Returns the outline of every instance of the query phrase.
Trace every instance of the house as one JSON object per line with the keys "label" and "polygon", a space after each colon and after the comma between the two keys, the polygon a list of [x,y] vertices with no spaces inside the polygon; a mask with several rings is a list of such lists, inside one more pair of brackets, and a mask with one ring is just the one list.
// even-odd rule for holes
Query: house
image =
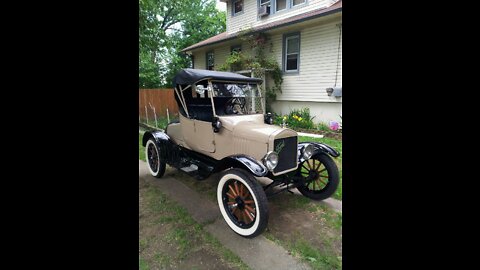
{"label": "house", "polygon": [[[315,115],[314,122],[327,122],[333,120],[340,121],[342,106],[342,1],[328,0],[220,0],[227,3],[227,14],[226,31],[220,34],[183,49],[184,52],[192,56],[194,69],[217,69],[224,63],[232,51],[240,50],[244,53],[250,53],[250,49],[247,43],[239,38],[242,30],[248,29],[253,33],[265,33],[270,37],[271,49],[267,52],[278,61],[283,73],[282,93],[278,93],[276,100],[272,105],[273,112],[280,114],[287,114],[293,109],[309,107],[311,115]],[[272,82],[268,79],[267,84]]]}

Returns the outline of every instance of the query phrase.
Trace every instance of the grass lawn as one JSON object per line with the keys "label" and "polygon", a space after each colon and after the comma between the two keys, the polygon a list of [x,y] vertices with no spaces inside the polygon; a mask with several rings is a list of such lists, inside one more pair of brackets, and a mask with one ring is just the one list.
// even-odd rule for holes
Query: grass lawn
{"label": "grass lawn", "polygon": [[[168,124],[167,118],[157,118],[157,128],[165,130],[165,129]],[[154,119],[149,119],[148,124],[145,118],[140,121],[145,124],[147,124],[153,127],[155,127],[156,124]],[[171,123],[173,121],[178,120],[178,118],[172,118],[170,119]]]}
{"label": "grass lawn", "polygon": [[302,196],[295,196],[287,193],[283,193],[269,199],[271,216],[275,216],[275,219],[270,218],[267,231],[262,235],[282,246],[295,256],[306,262],[314,269],[342,269],[342,213],[335,212],[329,207],[323,204],[320,204]]}
{"label": "grass lawn", "polygon": [[139,133],[139,159],[143,161],[146,161],[145,152],[145,148],[146,147],[142,146],[142,143],[143,133]]}
{"label": "grass lawn", "polygon": [[219,241],[209,234],[203,227],[204,225],[200,224],[193,220],[186,210],[175,202],[171,200],[156,186],[146,181],[141,181],[139,186],[140,200],[139,210],[140,210],[139,224],[140,228],[139,235],[139,269],[209,269],[210,266],[216,269],[249,269],[247,265],[243,263],[239,257],[221,245]]}
{"label": "grass lawn", "polygon": [[[305,197],[283,193],[269,199],[271,207],[272,216],[277,218],[270,219],[268,228],[263,235],[283,247],[295,256],[309,264],[314,269],[341,269],[342,265],[341,260],[342,250],[341,246],[342,230],[342,214],[335,212],[327,206],[311,200]],[[210,195],[209,199],[216,203],[216,182],[213,178],[201,181],[196,180],[167,166],[167,173],[200,193]],[[298,141],[312,141],[325,143],[335,148],[341,153],[342,149],[341,141],[328,138],[319,139],[307,137],[300,137]],[[165,221],[178,222],[186,220],[185,213],[180,211],[178,216],[161,218]],[[234,254],[223,254],[239,268],[247,267],[239,262]],[[139,158],[145,162],[144,148],[141,144],[143,134],[139,134]],[[178,231],[180,244],[186,249],[188,244],[181,244],[186,233]],[[341,181],[335,197],[341,200]],[[140,257],[140,268],[147,264],[145,258]],[[192,226],[188,220],[188,230],[198,230],[199,227]],[[335,160],[340,170],[341,177],[341,156]],[[215,242],[214,238],[208,235],[203,237],[207,241]],[[164,206],[175,212],[178,207],[169,205]],[[305,231],[304,224],[310,224]],[[221,246],[218,242],[213,246]],[[187,254],[186,250],[179,254]],[[291,217],[295,217],[293,224]]]}

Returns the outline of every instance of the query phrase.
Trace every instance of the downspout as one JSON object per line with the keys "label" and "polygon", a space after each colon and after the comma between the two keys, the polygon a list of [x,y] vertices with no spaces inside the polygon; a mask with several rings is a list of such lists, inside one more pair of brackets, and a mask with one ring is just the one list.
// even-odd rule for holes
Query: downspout
{"label": "downspout", "polygon": [[335,83],[334,87],[338,86],[337,85],[338,73],[339,66],[340,50],[341,41],[342,27],[342,23],[336,25],[339,27],[339,37],[337,53],[337,62],[335,78]]}

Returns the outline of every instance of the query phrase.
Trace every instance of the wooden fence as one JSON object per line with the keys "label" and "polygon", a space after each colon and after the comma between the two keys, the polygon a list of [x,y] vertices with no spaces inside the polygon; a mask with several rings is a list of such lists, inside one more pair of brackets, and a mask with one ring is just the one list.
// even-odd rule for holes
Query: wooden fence
{"label": "wooden fence", "polygon": [[157,117],[161,117],[166,118],[167,114],[167,108],[168,108],[170,119],[174,118],[178,118],[178,107],[174,97],[174,93],[173,89],[139,89],[139,117],[141,120],[148,118],[151,122],[154,118],[154,109]]}

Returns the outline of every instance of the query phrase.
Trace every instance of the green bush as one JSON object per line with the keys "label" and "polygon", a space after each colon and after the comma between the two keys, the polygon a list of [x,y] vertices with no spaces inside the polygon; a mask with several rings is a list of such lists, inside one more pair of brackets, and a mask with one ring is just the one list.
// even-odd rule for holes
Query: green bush
{"label": "green bush", "polygon": [[319,124],[318,122],[317,129],[317,130],[322,131],[331,131],[328,125],[322,122],[320,122]]}
{"label": "green bush", "polygon": [[308,129],[314,129],[315,125],[312,120],[315,117],[311,117],[310,114],[309,108],[305,108],[301,109],[295,109],[291,111],[288,115],[280,116],[276,116],[273,122],[277,125],[282,125],[284,118],[288,128],[292,128],[293,129],[297,128]]}

